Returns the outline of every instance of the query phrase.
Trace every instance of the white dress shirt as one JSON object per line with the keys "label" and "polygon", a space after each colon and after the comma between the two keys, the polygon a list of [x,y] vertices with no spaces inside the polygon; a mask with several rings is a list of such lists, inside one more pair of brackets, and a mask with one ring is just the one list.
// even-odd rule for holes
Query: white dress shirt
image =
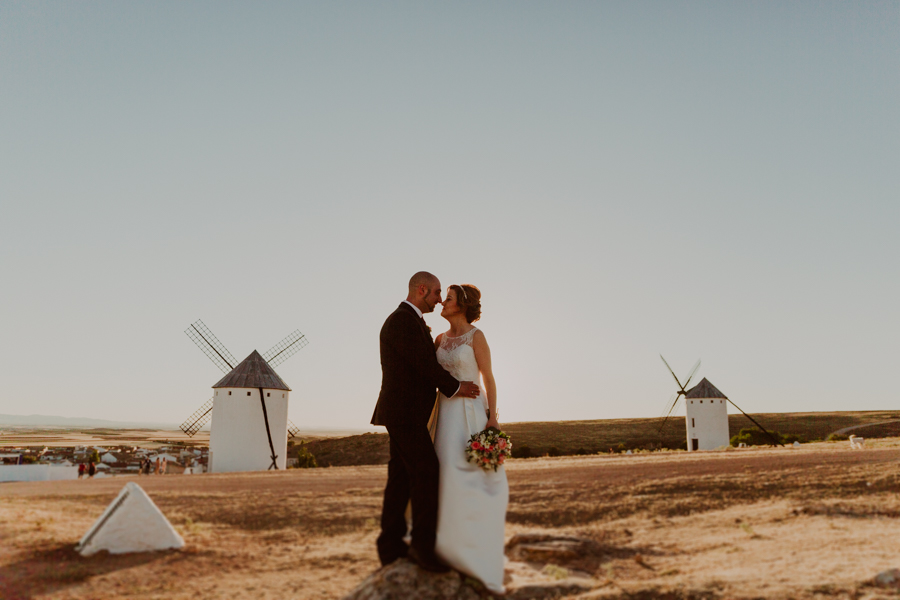
{"label": "white dress shirt", "polygon": [[[415,305],[407,300],[402,301],[404,302],[413,308],[418,316],[424,320],[424,316],[421,310]],[[454,396],[458,393],[460,388],[461,388],[461,383],[460,385],[457,389],[457,391],[454,395]]]}
{"label": "white dress shirt", "polygon": [[420,318],[424,318],[422,311],[415,305],[407,300],[404,300],[405,303],[412,307]]}

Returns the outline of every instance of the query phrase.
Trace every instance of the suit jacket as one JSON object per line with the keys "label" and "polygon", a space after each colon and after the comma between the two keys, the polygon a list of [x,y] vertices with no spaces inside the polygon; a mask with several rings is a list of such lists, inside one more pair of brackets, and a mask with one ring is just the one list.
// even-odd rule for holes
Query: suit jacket
{"label": "suit jacket", "polygon": [[433,408],[437,389],[449,397],[456,393],[460,383],[439,365],[437,360],[433,340],[424,322],[410,305],[404,302],[386,319],[380,333],[380,351],[383,379],[380,393],[371,423],[375,425],[392,426],[416,426],[426,427]]}

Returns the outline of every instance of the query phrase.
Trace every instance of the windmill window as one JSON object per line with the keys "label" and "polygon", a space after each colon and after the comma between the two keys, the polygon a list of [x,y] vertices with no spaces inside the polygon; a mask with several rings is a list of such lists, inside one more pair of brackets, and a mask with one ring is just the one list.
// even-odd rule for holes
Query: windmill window
{"label": "windmill window", "polygon": [[230,391],[227,393],[230,395],[232,395],[232,392]]}
{"label": "windmill window", "polygon": [[249,390],[247,393],[247,396],[250,396],[251,394],[251,393]]}
{"label": "windmill window", "polygon": [[691,420],[692,427],[695,427],[695,420],[693,417]]}
{"label": "windmill window", "polygon": [[267,392],[267,397],[270,397],[271,395],[271,394]]}
{"label": "windmill window", "polygon": [[285,396],[284,392],[282,395],[283,399]]}

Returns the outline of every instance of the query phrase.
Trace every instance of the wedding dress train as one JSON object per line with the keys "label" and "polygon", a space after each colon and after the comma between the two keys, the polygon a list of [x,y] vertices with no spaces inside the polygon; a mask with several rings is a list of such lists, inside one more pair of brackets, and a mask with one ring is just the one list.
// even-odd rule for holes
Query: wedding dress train
{"label": "wedding dress train", "polygon": [[[465,449],[470,436],[483,430],[487,424],[486,398],[448,398],[440,393],[434,444],[440,464],[439,501],[436,552],[448,564],[457,570],[479,579],[492,592],[503,594],[505,521],[509,490],[504,467],[500,466],[497,471],[487,471],[466,461]],[[458,380],[478,382],[480,377],[472,343],[476,328],[453,339],[444,334],[437,352],[437,358],[441,365]]]}

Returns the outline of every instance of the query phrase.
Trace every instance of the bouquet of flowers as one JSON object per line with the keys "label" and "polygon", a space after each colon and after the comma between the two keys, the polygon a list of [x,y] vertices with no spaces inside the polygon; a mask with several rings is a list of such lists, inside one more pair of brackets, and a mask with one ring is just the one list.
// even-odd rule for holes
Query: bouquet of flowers
{"label": "bouquet of flowers", "polygon": [[503,465],[507,458],[511,456],[512,443],[508,435],[498,429],[492,427],[472,435],[466,446],[466,458],[468,462],[472,462],[484,469],[497,471],[498,466]]}

